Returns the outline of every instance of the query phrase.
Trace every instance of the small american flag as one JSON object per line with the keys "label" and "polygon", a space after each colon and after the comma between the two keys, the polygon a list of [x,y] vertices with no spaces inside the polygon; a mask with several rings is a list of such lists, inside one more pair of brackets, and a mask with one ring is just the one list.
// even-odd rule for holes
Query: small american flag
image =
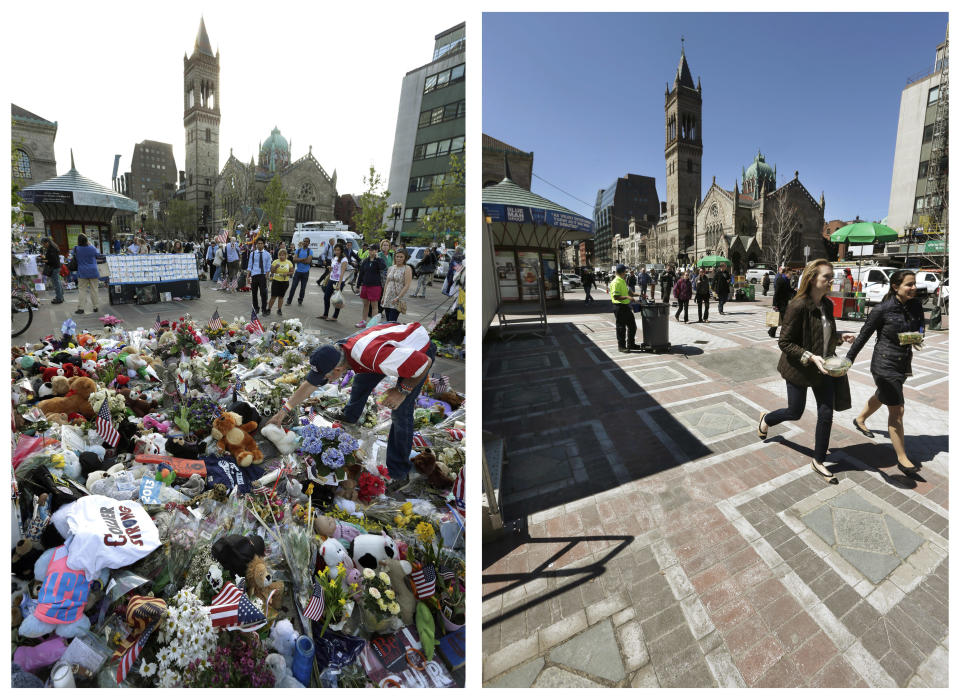
{"label": "small american flag", "polygon": [[116,680],[118,684],[124,681],[126,676],[148,641],[152,633],[160,623],[155,621],[143,632],[125,652],[121,658],[117,669]]}
{"label": "small american flag", "polygon": [[411,573],[411,578],[414,584],[414,590],[416,598],[421,600],[426,599],[432,596],[436,593],[436,573],[434,567],[427,563]]}
{"label": "small american flag", "polygon": [[211,623],[214,628],[218,628],[232,626],[238,622],[238,612],[240,600],[245,597],[244,593],[232,583],[228,581],[224,585],[220,592],[211,602],[210,611]]}
{"label": "small american flag", "polygon": [[447,581],[451,581],[455,579],[456,575],[455,571],[451,567],[445,566],[441,566],[441,577]]}
{"label": "small american flag", "polygon": [[431,446],[430,442],[419,432],[416,432],[413,437],[413,446],[420,448],[427,448]]}
{"label": "small american flag", "polygon": [[212,410],[215,419],[222,418],[223,412],[219,404],[214,403]]}
{"label": "small american flag", "polygon": [[264,614],[253,604],[249,597],[244,594],[239,598],[237,613],[237,623],[227,630],[238,630],[246,632],[257,630],[266,624],[268,620]]}
{"label": "small american flag", "polygon": [[216,237],[215,241],[221,244],[222,244],[226,243],[227,239],[227,231],[223,231]]}
{"label": "small american flag", "polygon": [[214,330],[221,330],[223,327],[222,321],[218,309],[215,309],[214,313],[208,323],[208,327]]}
{"label": "small american flag", "polygon": [[443,375],[434,375],[431,379],[435,393],[443,393],[449,388],[450,380],[449,376]]}
{"label": "small american flag", "polygon": [[454,482],[451,492],[456,501],[462,505],[465,497],[465,488],[464,477],[465,466],[459,472]]}
{"label": "small american flag", "polygon": [[260,321],[255,309],[251,309],[251,322],[245,327],[252,333],[256,333],[261,334],[265,331]]}
{"label": "small american flag", "polygon": [[318,621],[323,618],[325,607],[325,602],[323,588],[320,582],[315,582],[312,594],[304,611],[304,616],[314,621]]}
{"label": "small american flag", "polygon": [[460,429],[453,428],[449,428],[446,430],[452,440],[457,441],[462,441],[465,436],[465,431]]}
{"label": "small american flag", "polygon": [[233,387],[233,400],[236,401],[238,396],[239,391],[243,388],[243,384],[242,380],[238,377]]}
{"label": "small american flag", "polygon": [[160,315],[158,313],[155,323],[153,327],[154,331],[158,333],[160,332],[162,328]]}
{"label": "small american flag", "polygon": [[238,279],[234,277],[231,281],[230,285],[230,289],[235,290],[238,288]]}
{"label": "small american flag", "polygon": [[110,415],[108,402],[105,398],[98,413],[96,423],[96,430],[98,435],[107,443],[112,447],[116,447],[120,436],[116,429],[113,427]]}
{"label": "small american flag", "polygon": [[152,634],[165,614],[167,609],[166,603],[163,599],[136,595],[128,601],[126,617],[128,622],[135,632],[142,631],[139,636],[127,649],[121,656],[117,671],[116,678],[118,683],[123,681]]}

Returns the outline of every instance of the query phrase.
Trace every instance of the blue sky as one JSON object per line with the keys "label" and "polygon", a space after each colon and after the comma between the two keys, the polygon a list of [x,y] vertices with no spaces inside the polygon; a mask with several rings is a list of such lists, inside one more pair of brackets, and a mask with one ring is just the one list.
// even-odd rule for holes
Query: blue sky
{"label": "blue sky", "polygon": [[701,79],[703,94],[703,193],[710,187],[712,175],[729,190],[760,149],[770,164],[777,166],[778,186],[792,178],[795,170],[815,199],[825,192],[827,218],[880,220],[887,214],[901,92],[910,76],[933,66],[936,45],[943,40],[947,21],[946,13],[886,14],[843,13],[791,14],[726,13],[646,14],[488,14],[483,15],[483,132],[534,154],[534,174],[590,204],[585,204],[534,177],[532,191],[590,217],[596,193],[628,172],[655,177],[659,199],[665,200],[664,127],[664,88],[673,82],[680,56],[680,35],[694,80]]}

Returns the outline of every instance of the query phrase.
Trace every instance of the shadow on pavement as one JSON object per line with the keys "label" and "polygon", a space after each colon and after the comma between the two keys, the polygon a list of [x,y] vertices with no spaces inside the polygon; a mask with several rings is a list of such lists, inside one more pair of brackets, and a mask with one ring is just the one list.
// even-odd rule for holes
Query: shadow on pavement
{"label": "shadow on pavement", "polygon": [[[530,546],[554,544],[558,542],[566,542],[561,548],[531,571],[523,573],[485,574],[481,578],[484,584],[506,582],[510,584],[484,596],[484,600],[503,595],[516,588],[534,580],[550,578],[558,579],[558,586],[534,597],[527,597],[523,603],[483,622],[484,629],[509,619],[533,607],[601,576],[606,570],[606,564],[614,558],[634,540],[634,536],[590,536],[547,538],[532,538],[525,531],[522,536],[511,539],[506,545],[484,544],[483,566],[486,568],[511,550],[524,544]],[[601,559],[587,565],[549,570],[564,555],[580,543],[598,541],[619,542],[605,553]],[[560,578],[570,578],[569,582],[559,584]]]}

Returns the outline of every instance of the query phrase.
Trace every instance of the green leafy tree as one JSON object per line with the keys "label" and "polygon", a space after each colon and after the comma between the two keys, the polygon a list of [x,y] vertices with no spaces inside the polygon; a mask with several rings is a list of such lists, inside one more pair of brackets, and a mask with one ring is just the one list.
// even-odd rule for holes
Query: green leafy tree
{"label": "green leafy tree", "polygon": [[455,155],[450,155],[450,169],[445,175],[439,185],[434,187],[424,201],[424,205],[431,211],[424,219],[424,229],[435,238],[448,234],[461,235],[464,229],[465,177],[465,166],[463,157]]}
{"label": "green leafy tree", "polygon": [[175,199],[168,203],[166,212],[164,219],[169,230],[173,232],[186,234],[192,238],[196,236],[197,220],[196,207],[194,203]]}
{"label": "green leafy tree", "polygon": [[289,202],[289,198],[282,186],[279,175],[275,175],[266,188],[264,194],[264,220],[266,224],[272,223],[272,231],[267,230],[269,240],[278,241],[283,233],[284,221],[284,213]]}
{"label": "green leafy tree", "polygon": [[366,191],[357,197],[358,209],[354,216],[354,231],[363,236],[364,241],[371,242],[383,237],[387,230],[387,225],[385,218],[390,192],[384,188],[381,175],[371,166],[368,176],[363,177],[363,181],[366,187]]}

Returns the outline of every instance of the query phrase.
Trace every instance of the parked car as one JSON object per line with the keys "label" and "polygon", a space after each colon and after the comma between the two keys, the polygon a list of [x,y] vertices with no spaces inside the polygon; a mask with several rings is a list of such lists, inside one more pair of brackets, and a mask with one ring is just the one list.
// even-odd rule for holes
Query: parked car
{"label": "parked car", "polygon": [[448,271],[451,257],[450,253],[439,254],[439,250],[438,253],[439,258],[434,274],[434,278],[441,279],[445,278]]}
{"label": "parked car", "polygon": [[764,274],[769,273],[771,277],[771,284],[776,272],[772,265],[761,263],[757,263],[746,272],[746,281],[749,283],[758,284],[762,283]]}
{"label": "parked car", "polygon": [[562,273],[561,277],[564,289],[582,288],[582,283],[581,278],[577,275],[570,273]]}

